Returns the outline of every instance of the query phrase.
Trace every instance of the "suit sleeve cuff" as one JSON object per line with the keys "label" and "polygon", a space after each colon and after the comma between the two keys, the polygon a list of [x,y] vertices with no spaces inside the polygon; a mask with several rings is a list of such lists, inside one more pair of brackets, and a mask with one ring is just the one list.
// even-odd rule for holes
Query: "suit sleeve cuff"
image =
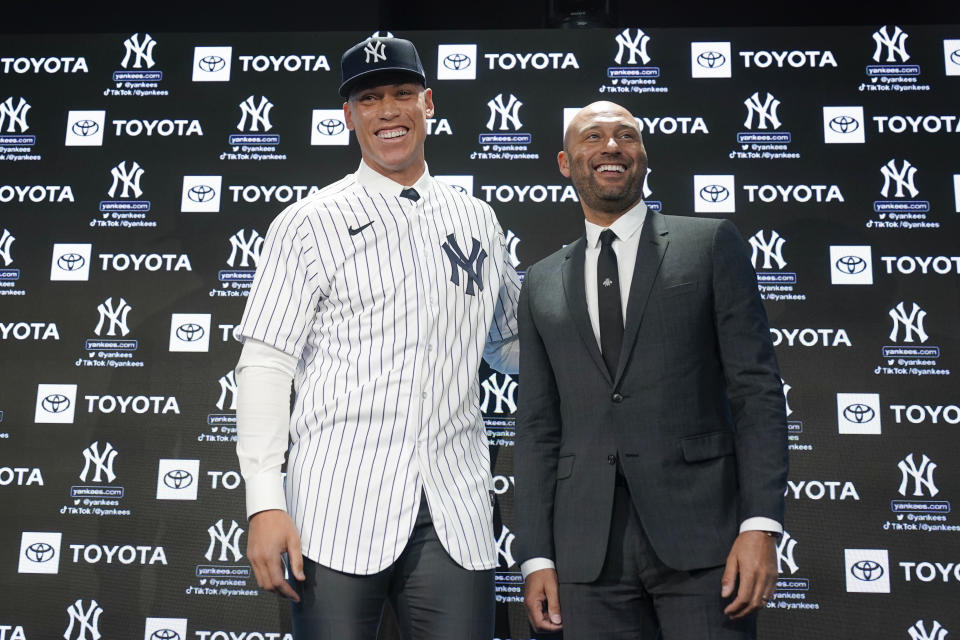
{"label": "suit sleeve cuff", "polygon": [[535,558],[532,558],[523,562],[520,567],[523,579],[525,580],[533,572],[544,569],[555,569],[555,563],[551,560],[546,558],[539,557]]}
{"label": "suit sleeve cuff", "polygon": [[276,509],[286,511],[286,500],[282,480],[280,474],[274,471],[261,473],[245,479],[246,489],[246,499],[247,517],[249,518],[261,511]]}
{"label": "suit sleeve cuff", "polygon": [[743,521],[740,526],[739,532],[742,533],[746,531],[757,530],[777,534],[778,536],[783,534],[783,528],[782,524],[772,519],[764,517],[751,517]]}

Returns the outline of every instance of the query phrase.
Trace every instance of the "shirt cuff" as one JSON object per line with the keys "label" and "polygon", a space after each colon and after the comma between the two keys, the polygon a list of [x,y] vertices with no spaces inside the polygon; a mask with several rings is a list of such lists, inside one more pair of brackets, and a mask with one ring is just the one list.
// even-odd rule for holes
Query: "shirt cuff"
{"label": "shirt cuff", "polygon": [[783,528],[782,524],[772,519],[764,517],[751,517],[743,521],[740,526],[739,532],[742,533],[746,531],[757,530],[777,534],[778,536],[783,534]]}
{"label": "shirt cuff", "polygon": [[520,567],[523,579],[525,580],[533,572],[544,569],[555,569],[555,564],[552,560],[541,557],[536,557],[523,562]]}
{"label": "shirt cuff", "polygon": [[245,479],[246,489],[246,506],[248,519],[259,512],[274,509],[286,511],[286,501],[282,478],[279,472],[264,472]]}

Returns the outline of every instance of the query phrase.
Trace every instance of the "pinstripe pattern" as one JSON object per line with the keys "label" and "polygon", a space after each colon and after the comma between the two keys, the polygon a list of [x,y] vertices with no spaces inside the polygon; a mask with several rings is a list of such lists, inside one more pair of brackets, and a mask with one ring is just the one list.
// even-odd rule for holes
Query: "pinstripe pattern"
{"label": "pinstripe pattern", "polygon": [[[301,534],[304,555],[325,566],[348,573],[371,574],[391,566],[403,549],[412,530],[424,487],[439,540],[457,564],[472,570],[496,567],[496,550],[493,536],[488,443],[479,410],[478,367],[485,343],[516,337],[515,312],[519,283],[505,251],[504,235],[490,206],[425,176],[415,185],[422,197],[416,204],[399,197],[400,185],[389,195],[366,181],[362,170],[287,208],[271,224],[239,332],[299,358],[294,382],[297,393],[291,418],[286,490],[288,509]],[[482,268],[484,289],[471,296],[450,281],[450,262],[441,247],[450,233],[467,253],[475,237],[489,256]],[[371,222],[370,226],[353,236],[347,232]]]}

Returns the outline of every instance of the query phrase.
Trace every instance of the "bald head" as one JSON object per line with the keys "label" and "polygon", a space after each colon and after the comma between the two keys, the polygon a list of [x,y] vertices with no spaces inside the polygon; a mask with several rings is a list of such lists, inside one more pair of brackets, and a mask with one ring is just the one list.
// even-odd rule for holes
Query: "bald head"
{"label": "bald head", "polygon": [[565,130],[563,142],[563,149],[568,152],[570,143],[572,137],[590,127],[599,124],[616,124],[621,123],[636,130],[638,137],[640,133],[636,123],[636,119],[628,110],[621,106],[609,101],[597,101],[581,109],[570,122]]}
{"label": "bald head", "polygon": [[641,200],[647,168],[647,159],[638,125],[632,114],[624,108],[611,102],[599,101],[582,108],[569,123],[564,136],[564,150],[558,154],[558,166],[563,175],[571,179],[578,194],[587,220],[606,227]]}

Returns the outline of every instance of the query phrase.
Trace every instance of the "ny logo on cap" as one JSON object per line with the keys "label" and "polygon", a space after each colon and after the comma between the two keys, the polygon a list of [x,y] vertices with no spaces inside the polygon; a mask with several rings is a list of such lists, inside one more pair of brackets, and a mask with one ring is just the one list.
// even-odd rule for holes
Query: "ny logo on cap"
{"label": "ny logo on cap", "polygon": [[385,43],[370,39],[367,41],[364,48],[365,58],[365,64],[376,63],[379,61],[386,61]]}

